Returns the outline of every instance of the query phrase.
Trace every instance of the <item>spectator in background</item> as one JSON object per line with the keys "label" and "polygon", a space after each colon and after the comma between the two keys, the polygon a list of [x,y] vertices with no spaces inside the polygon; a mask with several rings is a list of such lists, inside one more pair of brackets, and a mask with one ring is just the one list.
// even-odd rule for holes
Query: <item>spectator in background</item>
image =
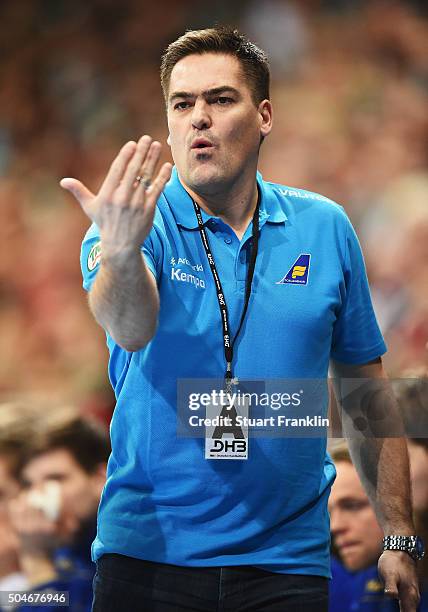
{"label": "spectator in background", "polygon": [[[332,578],[330,590],[329,612],[399,612],[400,608],[398,602],[387,597],[384,593],[382,584],[378,576],[377,562],[381,554],[383,533],[377,521],[375,514],[351,460],[346,443],[342,441],[330,451],[336,466],[337,476],[333,485],[329,501],[329,507],[333,545],[338,557],[332,556]],[[421,584],[421,601],[417,612],[424,612],[428,610],[428,593]]]}
{"label": "spectator in background", "polygon": [[[428,540],[428,438],[408,438],[408,445],[412,486],[413,505],[415,514],[415,524],[416,528],[426,543]],[[419,578],[421,590],[428,592],[428,556],[426,555],[418,567],[419,573]]]}
{"label": "spectator in background", "polygon": [[[397,381],[395,392],[403,414],[408,440],[408,448],[410,464],[410,470],[412,485],[412,498],[416,527],[424,540],[428,542],[428,379],[426,370],[412,372],[412,377],[403,377]],[[422,590],[428,591],[428,554],[424,558],[418,566],[420,584]]]}
{"label": "spectator in background", "polygon": [[95,536],[97,507],[105,480],[106,464],[110,449],[107,433],[100,427],[67,409],[50,413],[39,421],[36,435],[32,441],[21,469],[22,493],[11,505],[12,520],[20,541],[22,566],[32,591],[52,589],[56,591],[70,591],[70,609],[74,612],[90,610],[92,599],[92,581],[95,568],[90,557],[91,544]]}
{"label": "spectator in background", "polygon": [[[145,3],[143,20],[140,1],[108,2],[108,18],[100,19],[99,3],[76,0],[72,3],[38,2],[0,2],[2,33],[0,111],[0,239],[3,246],[0,268],[0,353],[9,357],[0,361],[0,388],[4,391],[53,390],[73,397],[76,390],[102,404],[109,390],[105,376],[103,333],[94,334],[92,320],[75,288],[81,280],[74,260],[85,224],[77,209],[58,196],[57,178],[64,173],[99,184],[123,137],[148,131],[157,141],[166,139],[165,121],[158,111],[162,104],[158,80],[158,54],[176,32],[195,26],[196,15],[202,21],[234,21],[271,52],[274,63],[273,97],[281,111],[275,114],[276,130],[269,136],[270,146],[263,151],[262,172],[278,183],[303,186],[344,203],[363,243],[376,311],[389,348],[385,366],[393,374],[422,360],[428,336],[425,292],[428,258],[419,251],[425,243],[406,226],[418,204],[426,210],[428,188],[427,157],[428,124],[426,111],[428,19],[411,8],[417,3],[344,0],[332,2],[263,1],[253,2],[219,2],[212,6],[193,0],[183,3]],[[145,90],[144,110],[141,114],[141,81]],[[107,410],[114,404],[109,396]]]}
{"label": "spectator in background", "polygon": [[8,503],[19,494],[19,485],[18,476],[26,445],[30,436],[32,420],[27,408],[14,402],[0,404],[0,591],[17,590],[24,590],[27,586],[27,581],[21,569],[19,561],[19,551],[18,540],[12,529],[8,509]]}

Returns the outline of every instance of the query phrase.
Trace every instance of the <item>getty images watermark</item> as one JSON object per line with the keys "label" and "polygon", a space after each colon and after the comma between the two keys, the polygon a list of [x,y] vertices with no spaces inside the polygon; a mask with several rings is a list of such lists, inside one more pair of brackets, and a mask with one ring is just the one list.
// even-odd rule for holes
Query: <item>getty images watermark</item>
{"label": "getty images watermark", "polygon": [[205,438],[209,435],[218,440],[226,438],[233,439],[291,437],[351,437],[397,437],[405,435],[412,437],[428,437],[428,383],[425,377],[392,380],[360,378],[356,379],[297,379],[241,380],[226,391],[224,381],[219,379],[193,379],[179,380],[177,386],[177,433],[179,437]]}

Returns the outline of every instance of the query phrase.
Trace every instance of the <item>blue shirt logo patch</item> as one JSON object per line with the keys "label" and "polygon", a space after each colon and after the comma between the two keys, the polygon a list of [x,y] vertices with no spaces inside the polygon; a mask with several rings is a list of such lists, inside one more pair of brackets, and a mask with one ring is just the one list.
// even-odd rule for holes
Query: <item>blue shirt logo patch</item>
{"label": "blue shirt logo patch", "polygon": [[308,281],[309,270],[310,266],[310,254],[301,254],[294,263],[290,269],[284,277],[279,281],[275,284],[284,284],[288,283],[306,285]]}

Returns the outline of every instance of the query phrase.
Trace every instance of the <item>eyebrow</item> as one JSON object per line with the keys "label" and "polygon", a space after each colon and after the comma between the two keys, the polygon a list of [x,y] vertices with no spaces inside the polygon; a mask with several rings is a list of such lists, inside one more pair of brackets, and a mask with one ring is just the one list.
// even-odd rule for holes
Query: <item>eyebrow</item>
{"label": "eyebrow", "polygon": [[[222,86],[203,91],[201,95],[206,99],[212,97],[220,95],[224,93],[229,92],[234,94],[239,97],[240,95],[239,91],[233,87],[224,85],[226,86]],[[169,100],[170,104],[174,100],[178,98],[194,98],[197,96],[192,93],[184,91],[176,91],[170,95]]]}
{"label": "eyebrow", "polygon": [[370,503],[368,498],[358,498],[351,495],[347,495],[347,496],[340,498],[336,501],[334,505],[336,506],[340,506],[341,504],[346,503],[345,504],[350,502],[353,503],[357,503],[368,504]]}

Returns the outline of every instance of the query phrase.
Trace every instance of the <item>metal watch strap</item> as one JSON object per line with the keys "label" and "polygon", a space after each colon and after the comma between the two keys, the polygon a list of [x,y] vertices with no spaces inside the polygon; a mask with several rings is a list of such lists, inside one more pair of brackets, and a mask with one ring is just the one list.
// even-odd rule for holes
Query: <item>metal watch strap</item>
{"label": "metal watch strap", "polygon": [[390,535],[383,538],[383,550],[397,550],[407,552],[412,558],[416,560],[419,558],[417,550],[417,544],[418,538],[416,535],[410,536],[394,535]]}

